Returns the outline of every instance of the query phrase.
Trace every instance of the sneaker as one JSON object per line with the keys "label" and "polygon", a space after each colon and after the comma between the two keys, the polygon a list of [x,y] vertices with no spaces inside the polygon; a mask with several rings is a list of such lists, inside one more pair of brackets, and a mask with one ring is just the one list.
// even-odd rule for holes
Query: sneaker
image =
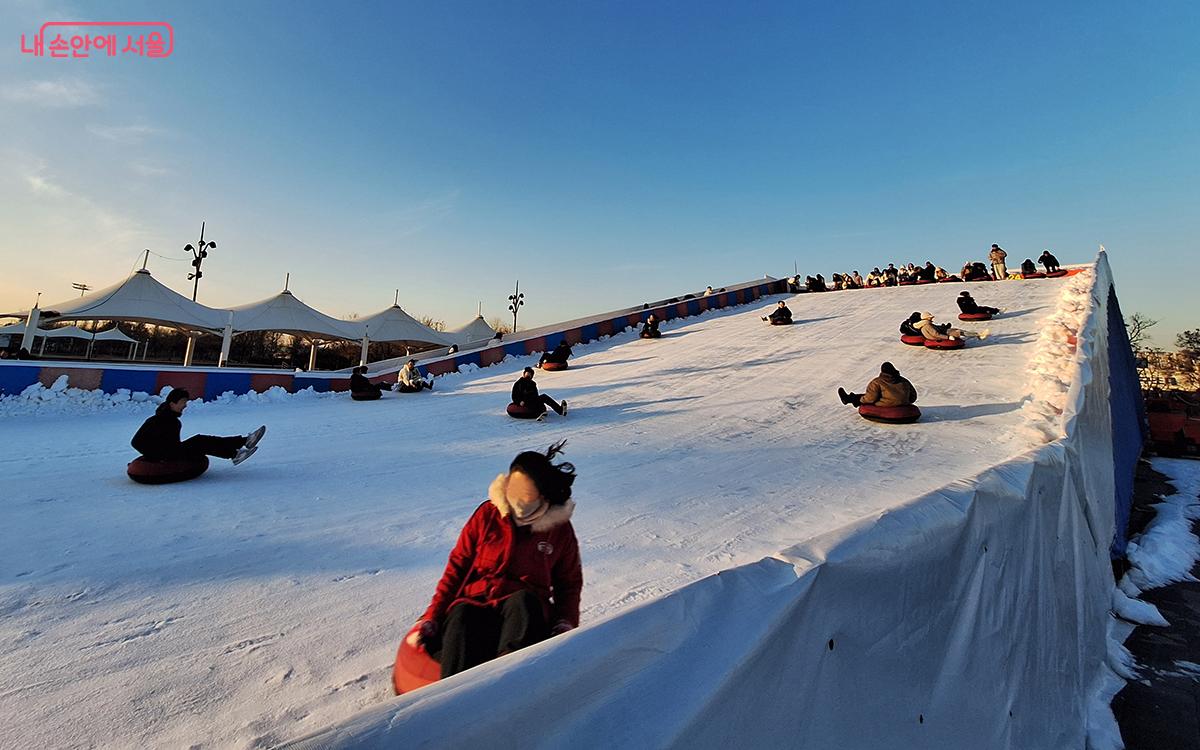
{"label": "sneaker", "polygon": [[850,396],[843,388],[839,387],[838,390],[838,396],[844,406],[850,402]]}
{"label": "sneaker", "polygon": [[232,463],[236,466],[247,459],[256,452],[257,447],[252,447],[244,446],[238,450],[232,459]]}
{"label": "sneaker", "polygon": [[267,427],[264,425],[253,432],[246,436],[244,448],[252,450],[254,449],[265,434]]}
{"label": "sneaker", "polygon": [[537,417],[536,417],[535,421],[540,422],[544,422],[545,420],[545,412],[544,412]]}
{"label": "sneaker", "polygon": [[985,340],[990,334],[990,329],[984,329],[979,335],[979,340]]}
{"label": "sneaker", "polygon": [[567,411],[567,402],[568,401],[564,400],[561,403],[561,408],[562,410],[560,415],[565,416]]}
{"label": "sneaker", "polygon": [[427,388],[432,391],[434,388],[434,381],[431,377],[427,384]]}

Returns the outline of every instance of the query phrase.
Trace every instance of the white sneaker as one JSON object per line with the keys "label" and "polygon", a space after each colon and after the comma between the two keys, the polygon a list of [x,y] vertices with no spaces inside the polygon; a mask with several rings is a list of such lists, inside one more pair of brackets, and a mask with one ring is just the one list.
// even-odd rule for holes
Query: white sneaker
{"label": "white sneaker", "polygon": [[267,427],[264,425],[246,436],[244,447],[248,449],[254,449],[265,434]]}
{"label": "white sneaker", "polygon": [[535,421],[540,422],[544,422],[545,420],[545,412],[544,412],[537,417],[536,417]]}
{"label": "white sneaker", "polygon": [[984,329],[979,335],[979,340],[985,340],[990,334],[990,329]]}
{"label": "white sneaker", "polygon": [[238,450],[232,460],[233,465],[237,465],[244,461],[256,452],[257,447],[252,447],[244,446]]}

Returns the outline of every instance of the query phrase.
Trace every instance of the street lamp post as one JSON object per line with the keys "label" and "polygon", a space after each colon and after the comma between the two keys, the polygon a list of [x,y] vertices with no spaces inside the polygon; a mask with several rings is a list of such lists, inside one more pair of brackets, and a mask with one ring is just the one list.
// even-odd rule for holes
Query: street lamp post
{"label": "street lamp post", "polygon": [[513,333],[517,332],[517,318],[519,309],[524,305],[524,294],[519,292],[519,280],[517,280],[514,294],[508,297],[510,303],[507,309],[513,313]]}
{"label": "street lamp post", "polygon": [[[205,222],[202,222],[202,228],[200,238],[197,245],[188,244],[184,247],[185,252],[190,252],[193,256],[191,264],[195,271],[188,274],[188,280],[194,280],[194,285],[192,298],[193,302],[197,301],[198,289],[198,284],[203,275],[201,268],[203,260],[208,256],[208,250],[217,248],[215,241],[204,241]],[[184,358],[184,366],[191,366],[197,336],[193,333],[189,335]]]}

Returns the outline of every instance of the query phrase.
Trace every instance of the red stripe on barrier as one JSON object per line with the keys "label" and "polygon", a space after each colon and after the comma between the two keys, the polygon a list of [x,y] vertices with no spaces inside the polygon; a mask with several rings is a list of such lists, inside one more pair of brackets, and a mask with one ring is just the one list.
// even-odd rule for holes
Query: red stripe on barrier
{"label": "red stripe on barrier", "polygon": [[538,352],[542,352],[546,351],[546,340],[544,336],[525,340],[525,350],[526,354],[530,354]]}
{"label": "red stripe on barrier", "polygon": [[449,359],[430,363],[426,367],[427,373],[434,375],[439,375],[449,373],[455,371],[457,367],[456,359]]}
{"label": "red stripe on barrier", "polygon": [[269,374],[262,373],[258,374],[252,374],[250,380],[250,390],[261,393],[273,387],[277,386],[281,387],[290,392],[294,392],[294,376],[290,374]]}
{"label": "red stripe on barrier", "polygon": [[103,370],[99,369],[87,369],[43,367],[39,374],[39,382],[47,388],[51,387],[58,378],[63,375],[67,375],[69,387],[87,390],[100,389]]}
{"label": "red stripe on barrier", "polygon": [[169,386],[173,388],[183,388],[188,391],[192,399],[203,398],[205,389],[207,374],[202,372],[159,372],[156,383],[156,393],[161,392],[162,388]]}
{"label": "red stripe on barrier", "polygon": [[480,352],[480,360],[481,366],[486,367],[498,363],[503,360],[505,356],[505,352],[502,346],[491,347]]}
{"label": "red stripe on barrier", "polygon": [[568,344],[573,345],[581,343],[582,339],[582,328],[574,328],[563,332],[564,337]]}

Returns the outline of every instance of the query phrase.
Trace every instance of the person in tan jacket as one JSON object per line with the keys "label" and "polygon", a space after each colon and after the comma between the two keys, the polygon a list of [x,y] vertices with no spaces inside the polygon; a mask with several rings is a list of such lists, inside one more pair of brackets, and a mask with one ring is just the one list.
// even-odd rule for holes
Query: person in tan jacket
{"label": "person in tan jacket", "polygon": [[991,331],[987,329],[981,332],[970,331],[949,326],[941,327],[933,323],[934,317],[930,312],[922,312],[920,320],[913,323],[913,327],[928,340],[938,340],[976,338],[984,341]]}
{"label": "person in tan jacket", "polygon": [[996,244],[992,244],[988,257],[993,269],[994,276],[996,280],[1005,280],[1007,277],[1006,261],[1007,253]]}
{"label": "person in tan jacket", "polygon": [[866,404],[882,407],[894,407],[914,404],[917,398],[917,393],[911,382],[901,376],[898,370],[889,361],[881,364],[879,376],[871,380],[863,394],[848,393],[842,388],[838,388],[838,395],[843,404],[847,404],[857,407]]}

